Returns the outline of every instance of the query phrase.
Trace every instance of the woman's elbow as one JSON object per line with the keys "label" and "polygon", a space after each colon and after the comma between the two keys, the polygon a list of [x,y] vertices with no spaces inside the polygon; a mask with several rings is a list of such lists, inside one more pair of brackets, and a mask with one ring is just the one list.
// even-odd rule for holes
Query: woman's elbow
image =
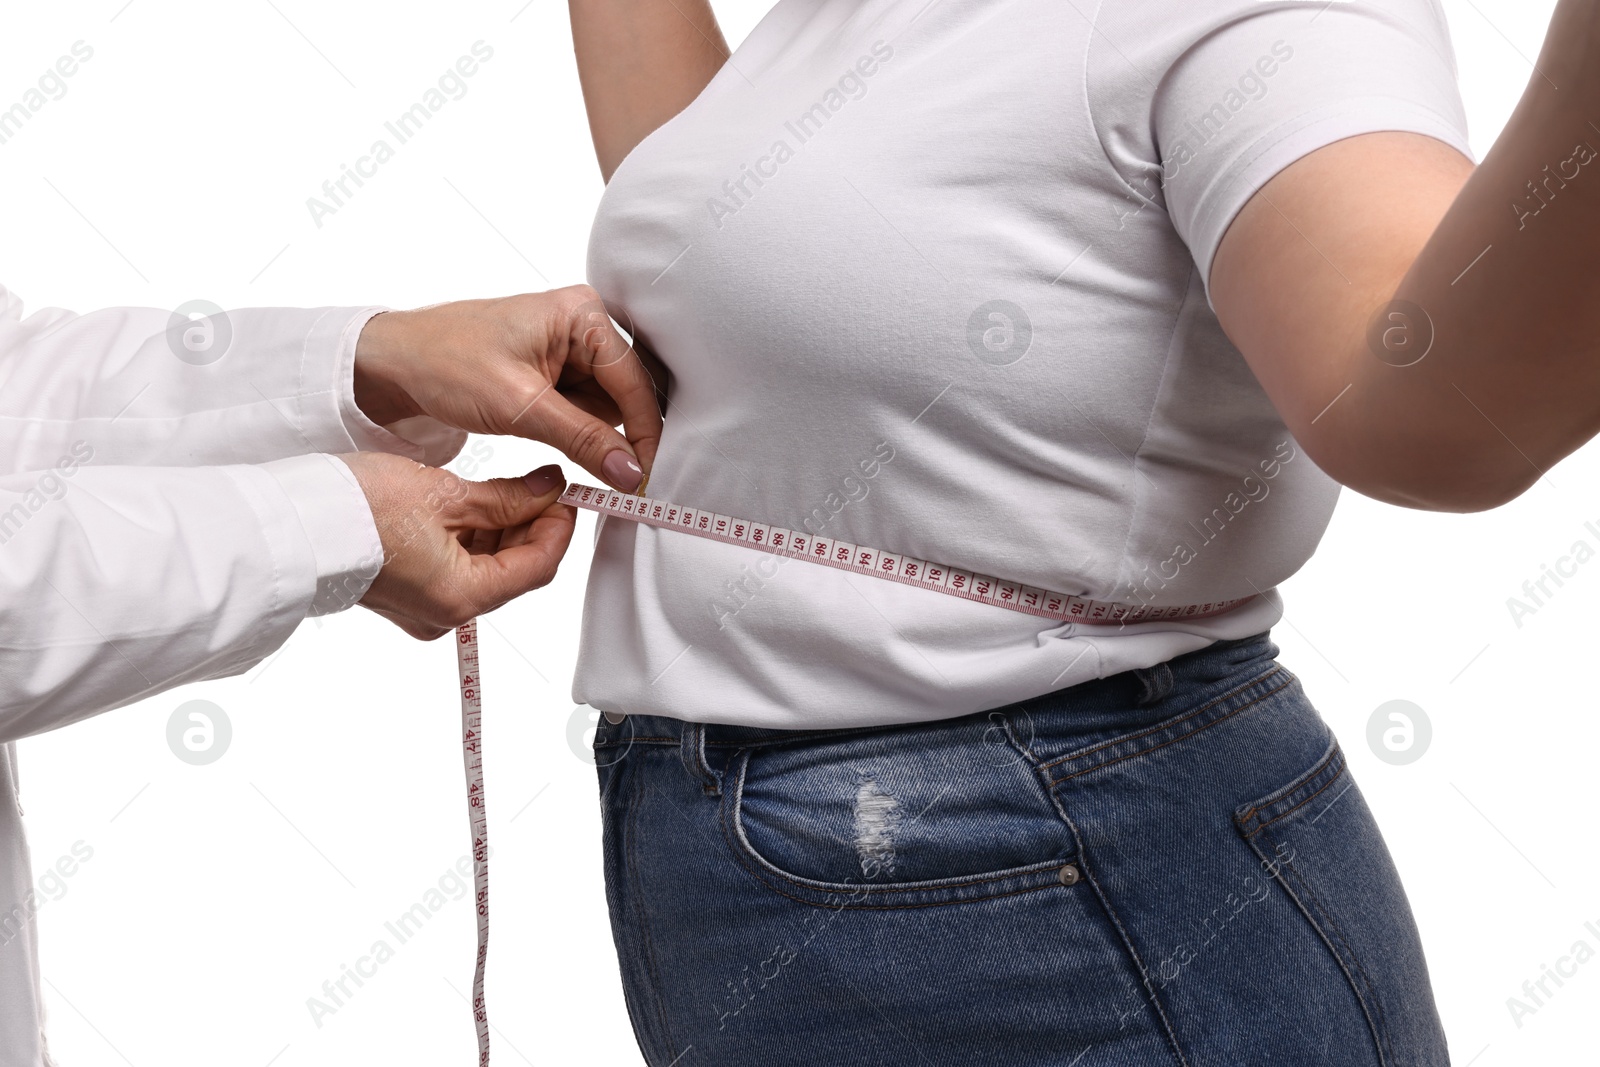
{"label": "woman's elbow", "polygon": [[1542,472],[1519,453],[1515,463],[1482,448],[1463,445],[1441,447],[1436,443],[1426,448],[1396,444],[1376,455],[1305,445],[1307,454],[1328,475],[1353,491],[1388,504],[1419,510],[1453,513],[1475,513],[1495,509],[1519,497],[1542,477]]}

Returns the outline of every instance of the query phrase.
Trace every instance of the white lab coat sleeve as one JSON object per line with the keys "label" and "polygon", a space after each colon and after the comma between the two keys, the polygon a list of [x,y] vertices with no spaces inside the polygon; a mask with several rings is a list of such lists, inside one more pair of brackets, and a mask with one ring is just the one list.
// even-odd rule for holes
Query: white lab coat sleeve
{"label": "white lab coat sleeve", "polygon": [[69,458],[48,470],[0,476],[0,742],[36,734],[192,681],[238,674],[277,650],[306,615],[338,610],[359,600],[381,564],[381,547],[369,508],[348,467],[331,455],[304,455],[262,464],[197,467],[121,467],[76,464]]}
{"label": "white lab coat sleeve", "polygon": [[363,325],[384,308],[240,308],[197,321],[161,308],[112,308],[81,314],[48,307],[22,318],[20,300],[0,286],[0,473],[43,471],[87,449],[94,464],[183,466],[249,464],[316,452],[390,451],[438,466],[458,453],[468,435],[425,417],[403,420],[386,429],[375,424],[357,409],[353,393],[355,348]]}

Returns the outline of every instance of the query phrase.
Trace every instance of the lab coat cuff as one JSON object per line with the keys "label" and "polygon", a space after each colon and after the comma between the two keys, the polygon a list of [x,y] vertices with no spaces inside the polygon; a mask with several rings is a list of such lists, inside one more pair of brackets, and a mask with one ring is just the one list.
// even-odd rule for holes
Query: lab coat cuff
{"label": "lab coat cuff", "polygon": [[314,617],[341,611],[359,602],[383,565],[383,546],[366,499],[351,469],[335,456],[313,454],[282,459],[259,465],[274,479],[291,504],[298,525],[294,532],[309,549],[315,583],[308,614]]}
{"label": "lab coat cuff", "polygon": [[340,414],[346,431],[352,442],[352,451],[381,451],[399,454],[431,466],[441,466],[455,457],[465,445],[468,434],[426,415],[399,420],[386,426],[377,425],[361,411],[354,398],[354,373],[356,350],[360,335],[366,324],[375,316],[391,309],[374,306],[354,311],[339,340],[335,387],[340,400]]}

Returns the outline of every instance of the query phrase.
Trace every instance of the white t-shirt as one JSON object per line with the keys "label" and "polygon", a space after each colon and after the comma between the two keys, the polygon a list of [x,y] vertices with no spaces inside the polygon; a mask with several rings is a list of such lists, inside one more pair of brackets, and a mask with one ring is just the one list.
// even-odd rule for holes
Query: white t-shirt
{"label": "white t-shirt", "polygon": [[1299,448],[1211,310],[1207,285],[1211,259],[1232,217],[1273,174],[1318,147],[1358,133],[1393,130],[1427,133],[1470,155],[1445,20],[1436,0],[1265,2],[1258,0],[781,0],[692,104],[644,140],[615,171],[593,226],[588,277],[673,373],[665,432],[649,487],[650,496],[1097,599],[1171,606],[1263,594],[1219,618],[1112,627],[1066,624],[622,520],[603,523],[590,580],[574,697],[604,710],[783,728],[875,724],[934,719],[990,708],[1267,629],[1282,613],[1274,588],[1307,561],[1327,524],[1339,489]]}

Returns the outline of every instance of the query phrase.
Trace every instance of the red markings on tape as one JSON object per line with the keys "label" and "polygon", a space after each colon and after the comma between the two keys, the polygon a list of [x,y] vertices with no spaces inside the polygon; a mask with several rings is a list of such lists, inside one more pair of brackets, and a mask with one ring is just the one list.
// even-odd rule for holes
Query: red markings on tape
{"label": "red markings on tape", "polygon": [[1178,619],[1198,619],[1222,614],[1256,598],[1252,596],[1203,604],[1172,606],[1131,605],[1094,600],[1041,589],[877,549],[630,494],[576,483],[570,484],[559,501],[605,515],[712,539],[914,586],[1057,621],[1107,625]]}
{"label": "red markings on tape", "polygon": [[477,921],[477,952],[471,1000],[477,1034],[480,1067],[490,1067],[490,1049],[484,985],[489,931],[488,872],[487,865],[488,851],[482,740],[482,699],[477,622],[474,618],[456,630],[457,661],[461,700],[463,749],[474,872],[474,897]]}

